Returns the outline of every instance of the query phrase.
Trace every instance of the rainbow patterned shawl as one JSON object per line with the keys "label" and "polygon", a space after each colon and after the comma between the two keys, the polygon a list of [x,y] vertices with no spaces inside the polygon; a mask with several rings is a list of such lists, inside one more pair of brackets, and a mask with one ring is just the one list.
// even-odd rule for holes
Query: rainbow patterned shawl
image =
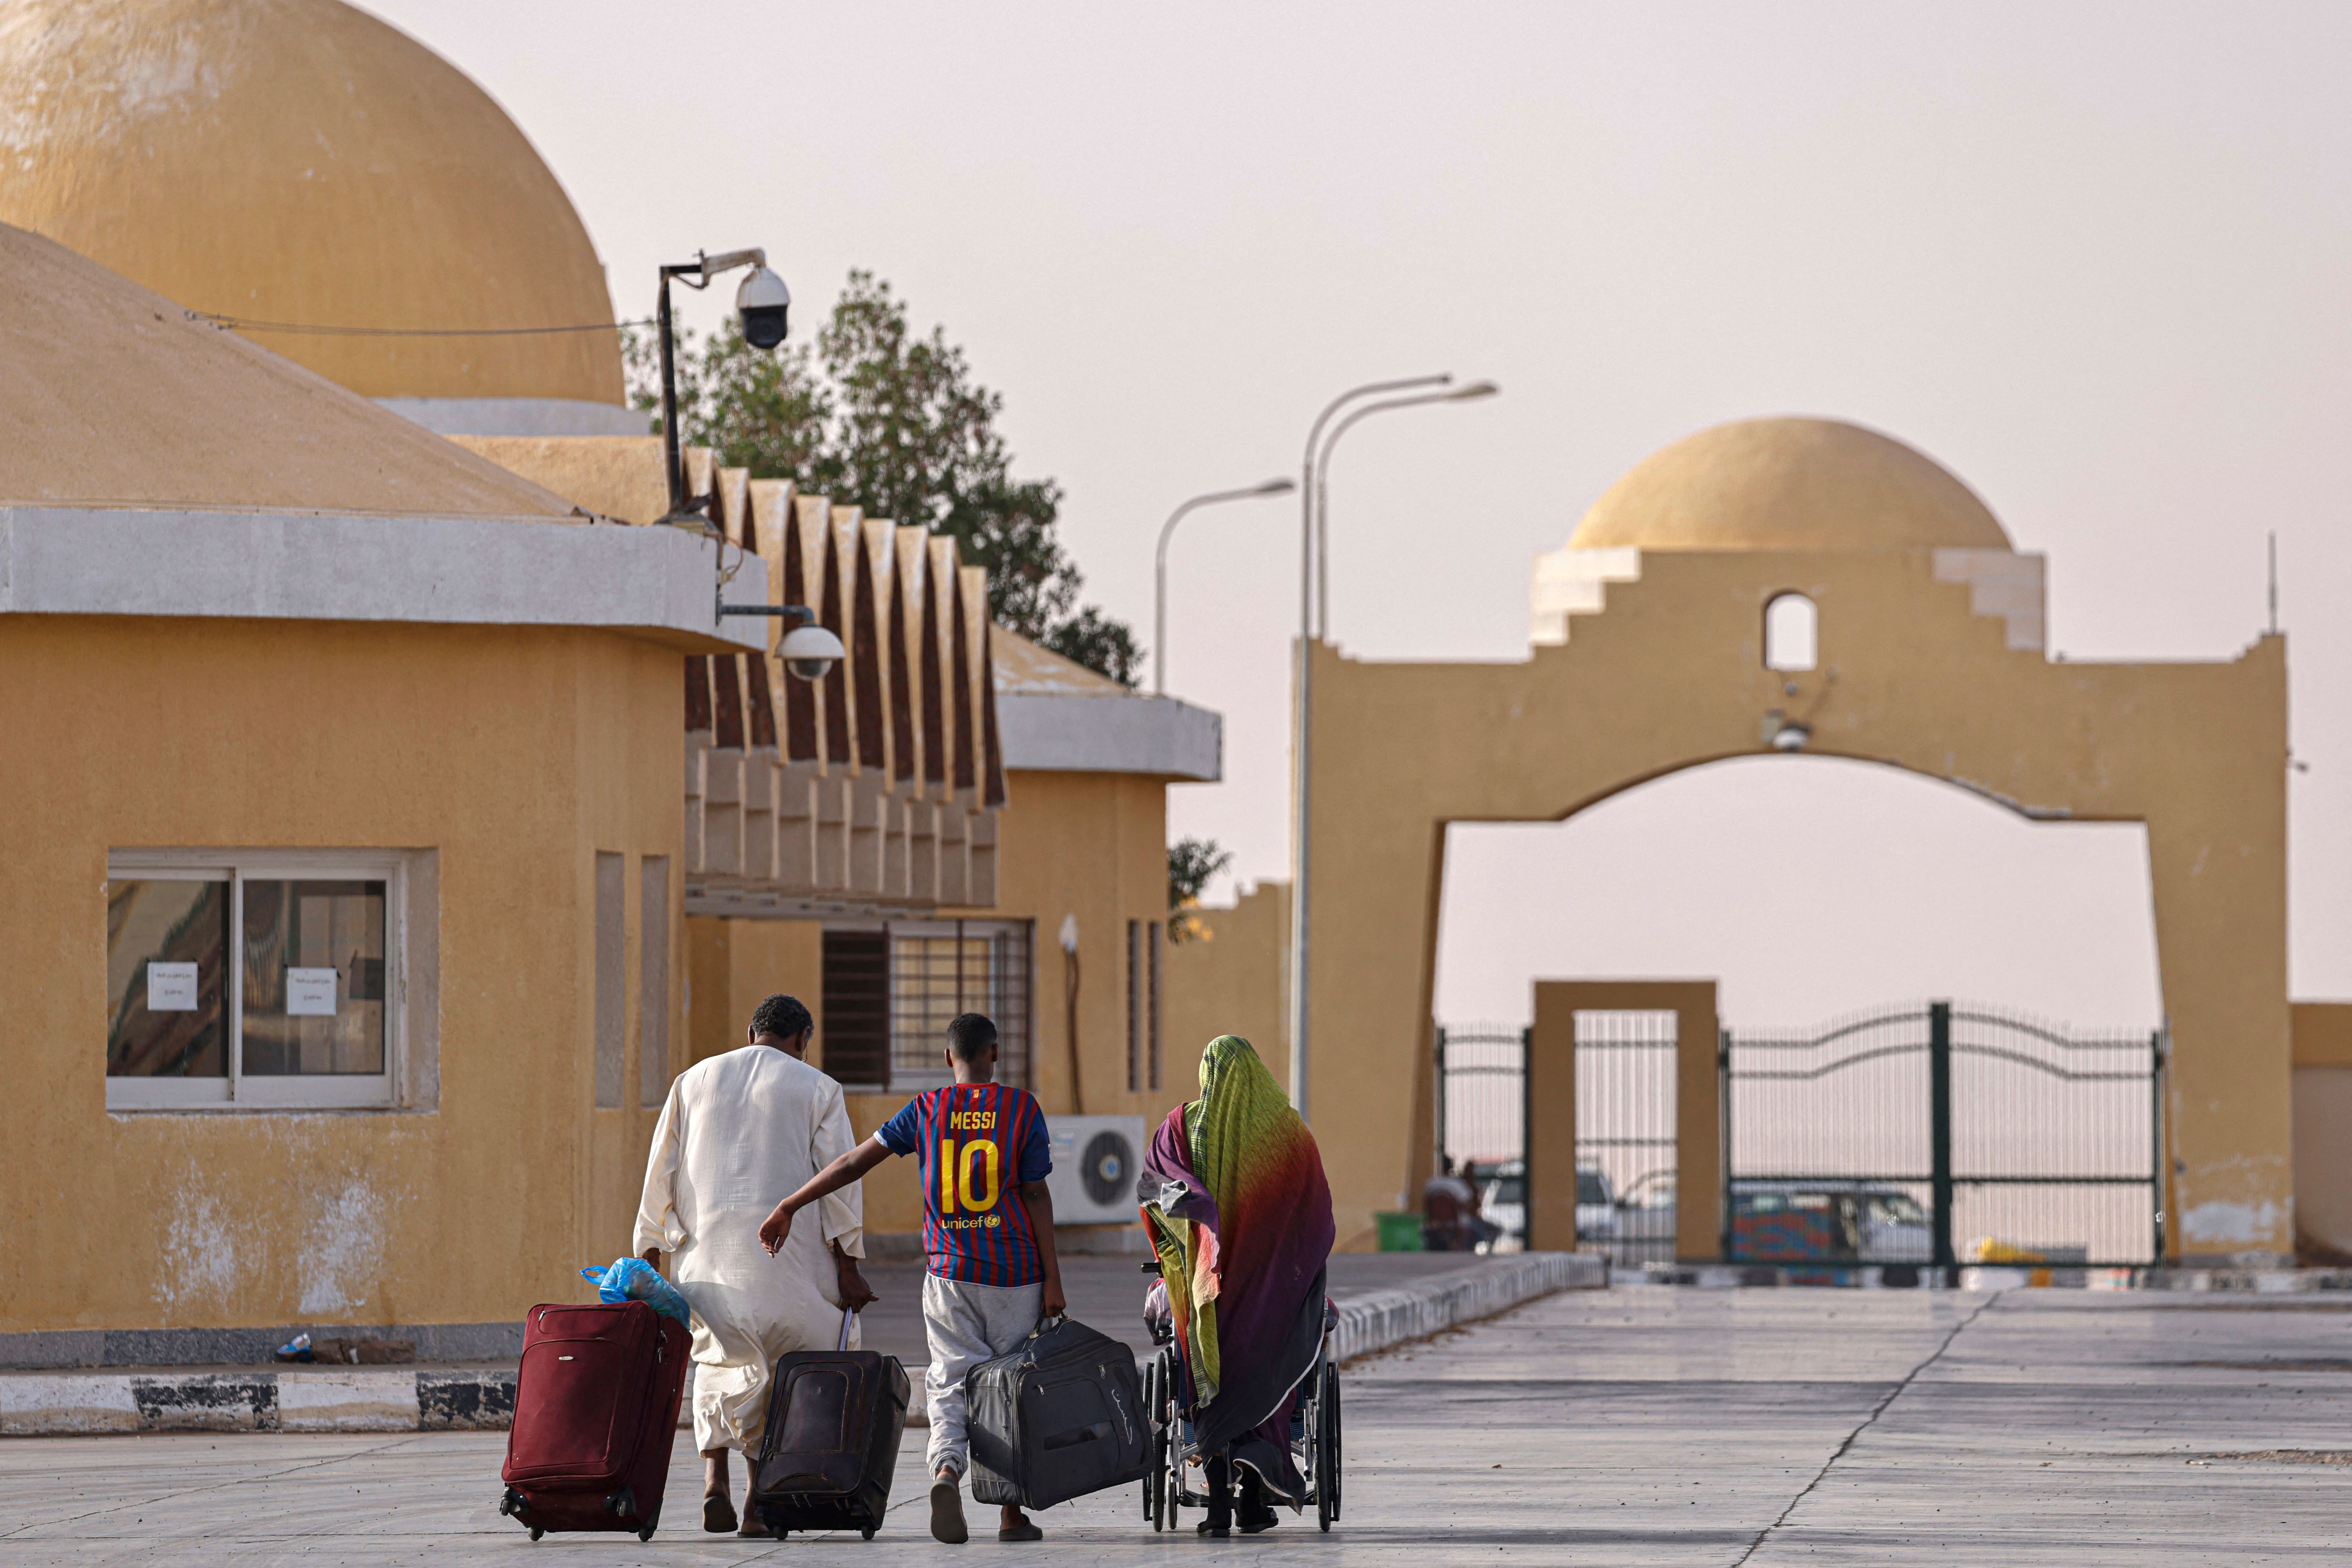
{"label": "rainbow patterned shawl", "polygon": [[1139,1182],[1139,1197],[1158,1257],[1192,1387],[1196,1442],[1208,1454],[1255,1431],[1273,1445],[1274,1452],[1234,1450],[1281,1495],[1298,1495],[1286,1440],[1290,1394],[1313,1365],[1323,1331],[1326,1265],[1335,1237],[1330,1194],[1315,1139],[1248,1042],[1228,1034],[1211,1042],[1200,1063],[1201,1098],[1173,1110],[1150,1140]]}

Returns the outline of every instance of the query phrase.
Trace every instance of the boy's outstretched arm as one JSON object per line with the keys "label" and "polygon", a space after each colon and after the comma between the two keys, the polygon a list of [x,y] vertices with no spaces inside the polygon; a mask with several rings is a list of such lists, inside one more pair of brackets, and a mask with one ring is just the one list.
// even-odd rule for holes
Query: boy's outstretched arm
{"label": "boy's outstretched arm", "polygon": [[759,1239],[769,1255],[773,1257],[789,1236],[795,1212],[860,1179],[893,1154],[878,1137],[871,1137],[828,1164],[800,1188],[780,1203],[760,1227]]}
{"label": "boy's outstretched arm", "polygon": [[1042,1181],[1020,1183],[1019,1191],[1028,1211],[1044,1275],[1041,1313],[1047,1316],[1062,1315],[1067,1307],[1058,1264],[1052,1197],[1047,1182]]}

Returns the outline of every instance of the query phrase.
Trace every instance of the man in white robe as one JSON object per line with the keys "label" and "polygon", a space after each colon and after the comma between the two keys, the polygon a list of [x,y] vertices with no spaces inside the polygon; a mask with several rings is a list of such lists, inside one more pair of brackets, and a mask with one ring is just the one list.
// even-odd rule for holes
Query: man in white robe
{"label": "man in white robe", "polygon": [[[754,1453],[761,1435],[774,1362],[788,1352],[835,1348],[845,1312],[874,1300],[856,1265],[862,1255],[862,1198],[854,1186],[824,1200],[820,1219],[772,1258],[759,1241],[759,1226],[778,1203],[856,1144],[840,1085],[803,1059],[814,1032],[809,1010],[793,997],[774,994],[755,1010],[744,1047],[698,1063],[674,1079],[652,1142],[633,1248],[656,1268],[670,1254],[670,1277],[693,1309],[693,1419],[697,1446],[706,1458],[704,1527],[715,1532],[738,1529],[728,1473],[728,1449]],[[746,1517],[742,1534],[767,1533]],[[849,1344],[860,1342],[853,1320]]]}

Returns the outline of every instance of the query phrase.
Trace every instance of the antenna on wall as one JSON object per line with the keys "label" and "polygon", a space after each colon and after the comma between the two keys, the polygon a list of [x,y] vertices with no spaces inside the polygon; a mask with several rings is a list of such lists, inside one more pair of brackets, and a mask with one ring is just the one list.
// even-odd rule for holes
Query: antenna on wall
{"label": "antenna on wall", "polygon": [[2268,636],[2279,636],[2278,609],[2278,584],[2276,539],[2275,530],[2268,533],[2268,599],[2269,619]]}

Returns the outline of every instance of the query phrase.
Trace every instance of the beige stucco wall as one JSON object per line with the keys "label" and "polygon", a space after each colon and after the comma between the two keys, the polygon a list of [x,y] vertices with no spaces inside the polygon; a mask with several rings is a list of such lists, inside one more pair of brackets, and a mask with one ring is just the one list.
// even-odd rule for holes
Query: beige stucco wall
{"label": "beige stucco wall", "polygon": [[1219,1035],[1231,1033],[1250,1040],[1278,1081],[1288,1080],[1287,965],[1291,907],[1287,882],[1264,882],[1238,899],[1232,909],[1202,909],[1193,912],[1202,935],[1170,949],[1165,1017],[1169,1038],[1192,1047],[1191,1062],[1197,1067],[1198,1050]]}
{"label": "beige stucco wall", "polygon": [[[0,1279],[0,1324],[10,1330],[514,1321],[536,1301],[583,1299],[576,1267],[622,1251],[654,1111],[638,1108],[638,857],[671,857],[672,931],[677,921],[678,651],[614,635],[557,629],[132,618],[0,616],[0,854],[10,892],[0,911],[0,1058],[8,1062],[17,1174],[0,1207],[0,1248],[18,1263]],[[111,1113],[105,1109],[105,900],[109,848],[431,847],[437,862],[439,1091],[434,1109],[341,1112]],[[593,1110],[595,851],[628,855],[625,1108]]]}
{"label": "beige stucco wall", "polygon": [[[1812,753],[1873,760],[1961,783],[2035,816],[2147,823],[2164,1001],[2173,1037],[2170,1120],[2177,1172],[2175,1244],[2187,1258],[2283,1257],[2293,1248],[2294,1206],[2285,963],[2285,645],[2267,636],[2233,659],[2200,664],[2084,664],[2010,647],[2002,617],[1972,614],[1968,585],[1937,581],[1927,551],[1643,552],[1638,580],[1610,584],[1604,611],[1574,616],[1571,640],[1510,664],[1370,664],[1317,645],[1313,720],[1313,1120],[1323,1137],[1344,1236],[1360,1229],[1427,1172],[1435,927],[1447,822],[1558,820],[1644,781],[1710,760],[1764,752],[1768,714],[1809,721]],[[1761,667],[1762,605],[1793,588],[1819,605],[1821,669],[1784,678]]]}

